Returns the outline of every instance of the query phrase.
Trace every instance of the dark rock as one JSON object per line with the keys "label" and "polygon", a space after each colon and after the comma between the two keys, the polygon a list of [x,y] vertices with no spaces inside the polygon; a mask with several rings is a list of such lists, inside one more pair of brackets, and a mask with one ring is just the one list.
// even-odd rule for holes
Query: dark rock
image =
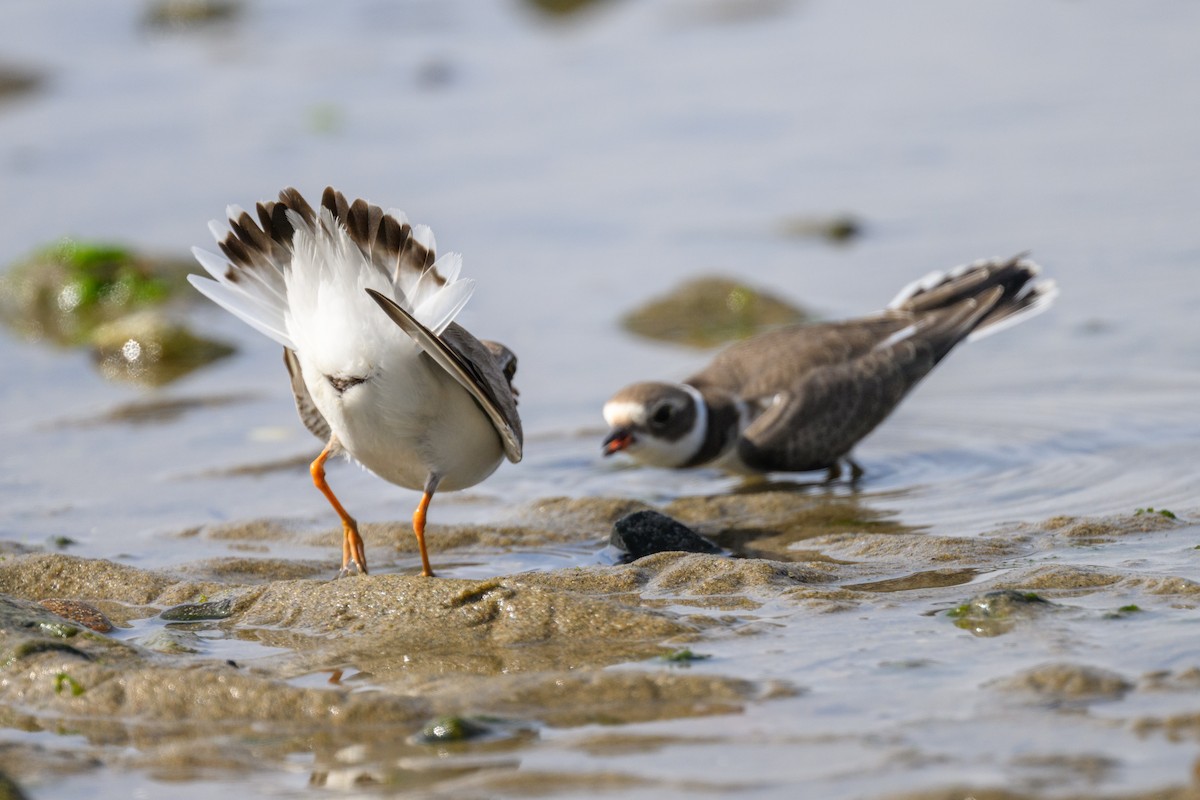
{"label": "dark rock", "polygon": [[234,605],[232,597],[219,600],[196,603],[186,603],[164,610],[160,615],[161,619],[174,622],[187,622],[225,619],[233,615]]}
{"label": "dark rock", "polygon": [[615,521],[610,539],[610,544],[628,555],[628,560],[633,560],[655,553],[673,551],[701,553],[721,553],[721,548],[671,517],[651,509],[629,514]]}

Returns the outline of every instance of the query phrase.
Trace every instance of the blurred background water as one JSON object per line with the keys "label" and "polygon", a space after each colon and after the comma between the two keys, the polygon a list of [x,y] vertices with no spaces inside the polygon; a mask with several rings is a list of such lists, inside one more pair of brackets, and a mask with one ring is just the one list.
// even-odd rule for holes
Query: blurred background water
{"label": "blurred background water", "polygon": [[[442,250],[460,251],[479,288],[460,320],[477,335],[503,341],[517,352],[528,458],[466,494],[438,496],[430,521],[492,521],[545,496],[627,495],[654,501],[732,489],[738,482],[714,472],[664,473],[600,459],[601,403],[633,379],[685,377],[711,354],[639,339],[620,329],[621,314],[697,274],[725,274],[834,318],[877,310],[914,277],[981,257],[1029,251],[1063,290],[1050,313],[954,353],[860,449],[863,500],[906,524],[941,533],[976,533],[1013,520],[1198,506],[1200,242],[1200,5],[1183,2],[828,2],[824,0],[598,1],[555,12],[551,3],[351,0],[334,4],[247,0],[224,19],[180,26],[153,23],[148,2],[8,3],[0,30],[0,66],[32,77],[28,89],[0,96],[0,265],[68,236],[175,256],[212,242],[206,226],[231,202],[247,207],[290,184],[314,198],[328,184],[431,225]],[[301,467],[248,477],[219,471],[311,457],[318,447],[296,420],[277,347],[216,308],[198,303],[186,313],[194,329],[238,346],[238,354],[155,390],[104,380],[87,354],[1,334],[0,537],[38,546],[59,535],[77,541],[71,552],[161,566],[196,560],[205,544],[176,535],[195,526],[264,516],[331,528],[330,512]],[[366,521],[404,519],[416,497],[345,466],[329,478],[348,507]],[[841,214],[860,220],[863,234],[845,243],[794,234],[795,221]],[[162,418],[108,421],[131,402],[208,401]],[[497,565],[464,563],[460,575],[545,566],[544,556],[516,554]],[[560,560],[588,560],[592,542]]]}
{"label": "blurred background water", "polygon": [[[685,376],[709,354],[637,340],[617,326],[621,313],[697,274],[726,274],[833,317],[874,311],[912,278],[979,257],[1031,251],[1063,288],[1051,314],[956,353],[858,453],[873,473],[866,490],[909,489],[897,506],[913,524],[977,528],[1004,519],[1187,503],[1196,489],[1186,456],[1198,444],[1195,229],[1200,170],[1195,13],[1189,5],[873,3],[763,2],[596,2],[557,14],[536,3],[246,3],[228,19],[181,27],[153,25],[147,3],[11,5],[0,41],[3,61],[41,77],[35,89],[0,104],[0,264],[63,238],[110,241],[172,256],[211,241],[204,223],[293,185],[314,196],[328,183],[431,224],[443,250],[459,250],[479,287],[462,320],[477,334],[506,342],[518,352],[529,458],[475,490],[476,498],[511,501],[562,493],[663,494],[726,486],[719,475],[624,471],[597,458],[598,407],[614,389],[636,378]],[[184,413],[159,425],[77,425],[147,393],[99,378],[82,354],[4,338],[3,534],[24,540],[68,534],[94,554],[154,551],[158,533],[230,517],[326,513],[323,500],[293,473],[223,482],[188,480],[200,472],[309,454],[314,444],[294,420],[275,347],[218,310],[199,306],[193,326],[239,346],[240,354],[151,395],[155,398],[251,394],[254,401]],[[393,518],[411,501],[354,469],[341,469],[332,478],[363,518]],[[790,220],[841,214],[861,220],[865,234],[845,246],[784,233]],[[443,496],[439,519],[472,518],[474,512]]]}

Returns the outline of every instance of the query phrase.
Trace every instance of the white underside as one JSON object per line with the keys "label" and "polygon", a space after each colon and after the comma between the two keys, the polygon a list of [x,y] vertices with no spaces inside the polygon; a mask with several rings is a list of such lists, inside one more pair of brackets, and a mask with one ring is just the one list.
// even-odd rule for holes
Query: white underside
{"label": "white underside", "polygon": [[[367,355],[370,379],[339,394],[314,364],[300,358],[311,397],[346,451],[366,468],[390,482],[414,490],[424,489],[432,475],[439,476],[438,489],[455,490],[475,485],[493,473],[503,459],[502,443],[492,424],[467,391],[429,359],[396,327],[396,341]],[[382,311],[372,302],[373,310],[382,315]]]}

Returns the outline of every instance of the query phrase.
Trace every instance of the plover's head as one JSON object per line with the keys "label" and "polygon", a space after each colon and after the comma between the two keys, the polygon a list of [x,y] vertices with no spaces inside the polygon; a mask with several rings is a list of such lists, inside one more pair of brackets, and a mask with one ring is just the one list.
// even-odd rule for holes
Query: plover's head
{"label": "plover's head", "polygon": [[616,393],[604,406],[603,414],[611,429],[603,444],[603,453],[608,456],[621,450],[649,465],[665,467],[683,467],[696,456],[704,442],[707,425],[707,407],[700,393],[693,387],[683,384],[645,382],[630,385]]}

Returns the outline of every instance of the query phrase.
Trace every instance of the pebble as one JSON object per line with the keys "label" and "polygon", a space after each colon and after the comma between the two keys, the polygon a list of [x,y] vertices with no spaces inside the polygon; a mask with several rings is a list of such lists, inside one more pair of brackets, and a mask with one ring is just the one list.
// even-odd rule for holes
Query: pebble
{"label": "pebble", "polygon": [[662,513],[651,510],[642,510],[627,515],[615,521],[610,538],[610,544],[628,555],[628,560],[635,560],[654,553],[673,551],[714,554],[722,552],[721,548],[680,522]]}

